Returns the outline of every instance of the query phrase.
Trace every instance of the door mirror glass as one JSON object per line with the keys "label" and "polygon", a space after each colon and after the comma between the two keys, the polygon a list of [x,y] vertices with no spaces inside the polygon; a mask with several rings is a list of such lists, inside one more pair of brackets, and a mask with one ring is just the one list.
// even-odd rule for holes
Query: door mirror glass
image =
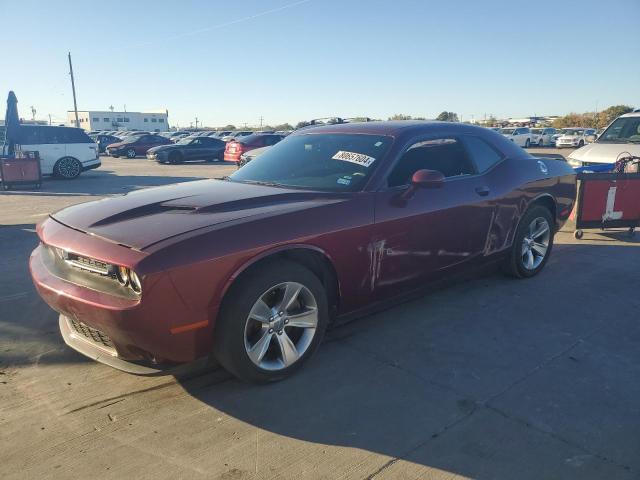
{"label": "door mirror glass", "polygon": [[414,188],[440,188],[443,184],[445,180],[444,174],[438,171],[434,170],[421,169],[415,172],[412,177],[411,182],[411,186]]}

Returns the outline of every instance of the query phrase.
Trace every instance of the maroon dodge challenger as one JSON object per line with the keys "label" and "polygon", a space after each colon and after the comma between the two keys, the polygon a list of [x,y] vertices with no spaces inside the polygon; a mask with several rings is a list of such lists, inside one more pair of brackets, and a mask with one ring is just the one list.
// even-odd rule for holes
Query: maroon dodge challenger
{"label": "maroon dodge challenger", "polygon": [[37,226],[40,243],[30,257],[30,271],[40,296],[60,314],[59,325],[66,344],[87,356],[128,372],[143,374],[171,371],[177,364],[212,357],[240,379],[257,382],[277,380],[289,375],[316,351],[329,324],[337,319],[352,317],[417,290],[447,274],[488,262],[499,262],[506,272],[521,279],[541,272],[552,251],[554,235],[570,215],[576,192],[574,171],[563,161],[535,158],[493,130],[456,123],[421,122],[370,122],[317,127],[297,131],[230,176],[137,191],[122,196],[80,204],[55,213]]}

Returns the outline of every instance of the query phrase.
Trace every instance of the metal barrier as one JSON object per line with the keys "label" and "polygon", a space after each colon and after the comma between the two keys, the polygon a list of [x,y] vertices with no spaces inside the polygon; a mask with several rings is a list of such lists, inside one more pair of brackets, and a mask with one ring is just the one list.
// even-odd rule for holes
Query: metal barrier
{"label": "metal barrier", "polygon": [[640,226],[640,173],[577,173],[578,184],[576,204],[569,218],[568,225],[574,229],[574,236],[578,239],[582,238],[584,229],[627,228],[630,235],[634,234],[636,227]]}

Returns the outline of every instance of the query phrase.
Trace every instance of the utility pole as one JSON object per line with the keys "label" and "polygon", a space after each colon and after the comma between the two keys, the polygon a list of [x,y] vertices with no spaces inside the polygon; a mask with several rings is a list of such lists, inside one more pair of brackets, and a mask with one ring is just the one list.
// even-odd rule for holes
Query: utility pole
{"label": "utility pole", "polygon": [[31,106],[32,118],[33,121],[35,121],[36,114],[36,110],[34,106]]}
{"label": "utility pole", "polygon": [[264,120],[263,116],[260,116],[260,129],[262,129],[263,125],[263,118]]}
{"label": "utility pole", "polygon": [[197,130],[198,126],[198,118],[196,115],[195,120],[195,127]]}
{"label": "utility pole", "polygon": [[51,114],[48,114],[49,120],[49,125],[51,126],[52,123],[51,118]]}
{"label": "utility pole", "polygon": [[71,78],[72,91],[73,95],[74,106],[75,120],[76,128],[80,128],[79,122],[77,104],[75,86],[74,77],[70,51],[68,54],[68,59],[70,71],[69,73]]}

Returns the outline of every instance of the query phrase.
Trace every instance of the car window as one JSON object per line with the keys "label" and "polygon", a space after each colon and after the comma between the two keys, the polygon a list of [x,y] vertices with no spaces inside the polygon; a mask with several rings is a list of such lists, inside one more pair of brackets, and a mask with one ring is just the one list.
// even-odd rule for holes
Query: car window
{"label": "car window", "polygon": [[273,145],[277,143],[281,140],[282,137],[275,135],[267,135],[265,139],[265,146],[269,146]]}
{"label": "car window", "polygon": [[44,143],[40,134],[41,129],[36,127],[21,127],[18,136],[20,145],[34,145]]}
{"label": "car window", "polygon": [[453,138],[439,138],[420,142],[413,144],[403,155],[395,166],[388,178],[388,187],[394,187],[409,184],[414,173],[419,170],[424,169],[439,171],[446,177],[454,177],[464,175],[471,175],[476,173],[475,169],[464,148],[458,140]]}
{"label": "car window", "polygon": [[466,136],[462,138],[469,155],[475,164],[478,172],[481,173],[486,171],[496,164],[502,159],[502,155],[500,154],[485,141],[478,137],[472,136]]}
{"label": "car window", "polygon": [[322,133],[317,135],[308,133],[291,136],[262,153],[259,162],[250,162],[230,176],[231,181],[274,184],[278,186],[336,192],[353,191],[360,191],[372,173],[383,161],[393,141],[392,137],[383,135]]}

